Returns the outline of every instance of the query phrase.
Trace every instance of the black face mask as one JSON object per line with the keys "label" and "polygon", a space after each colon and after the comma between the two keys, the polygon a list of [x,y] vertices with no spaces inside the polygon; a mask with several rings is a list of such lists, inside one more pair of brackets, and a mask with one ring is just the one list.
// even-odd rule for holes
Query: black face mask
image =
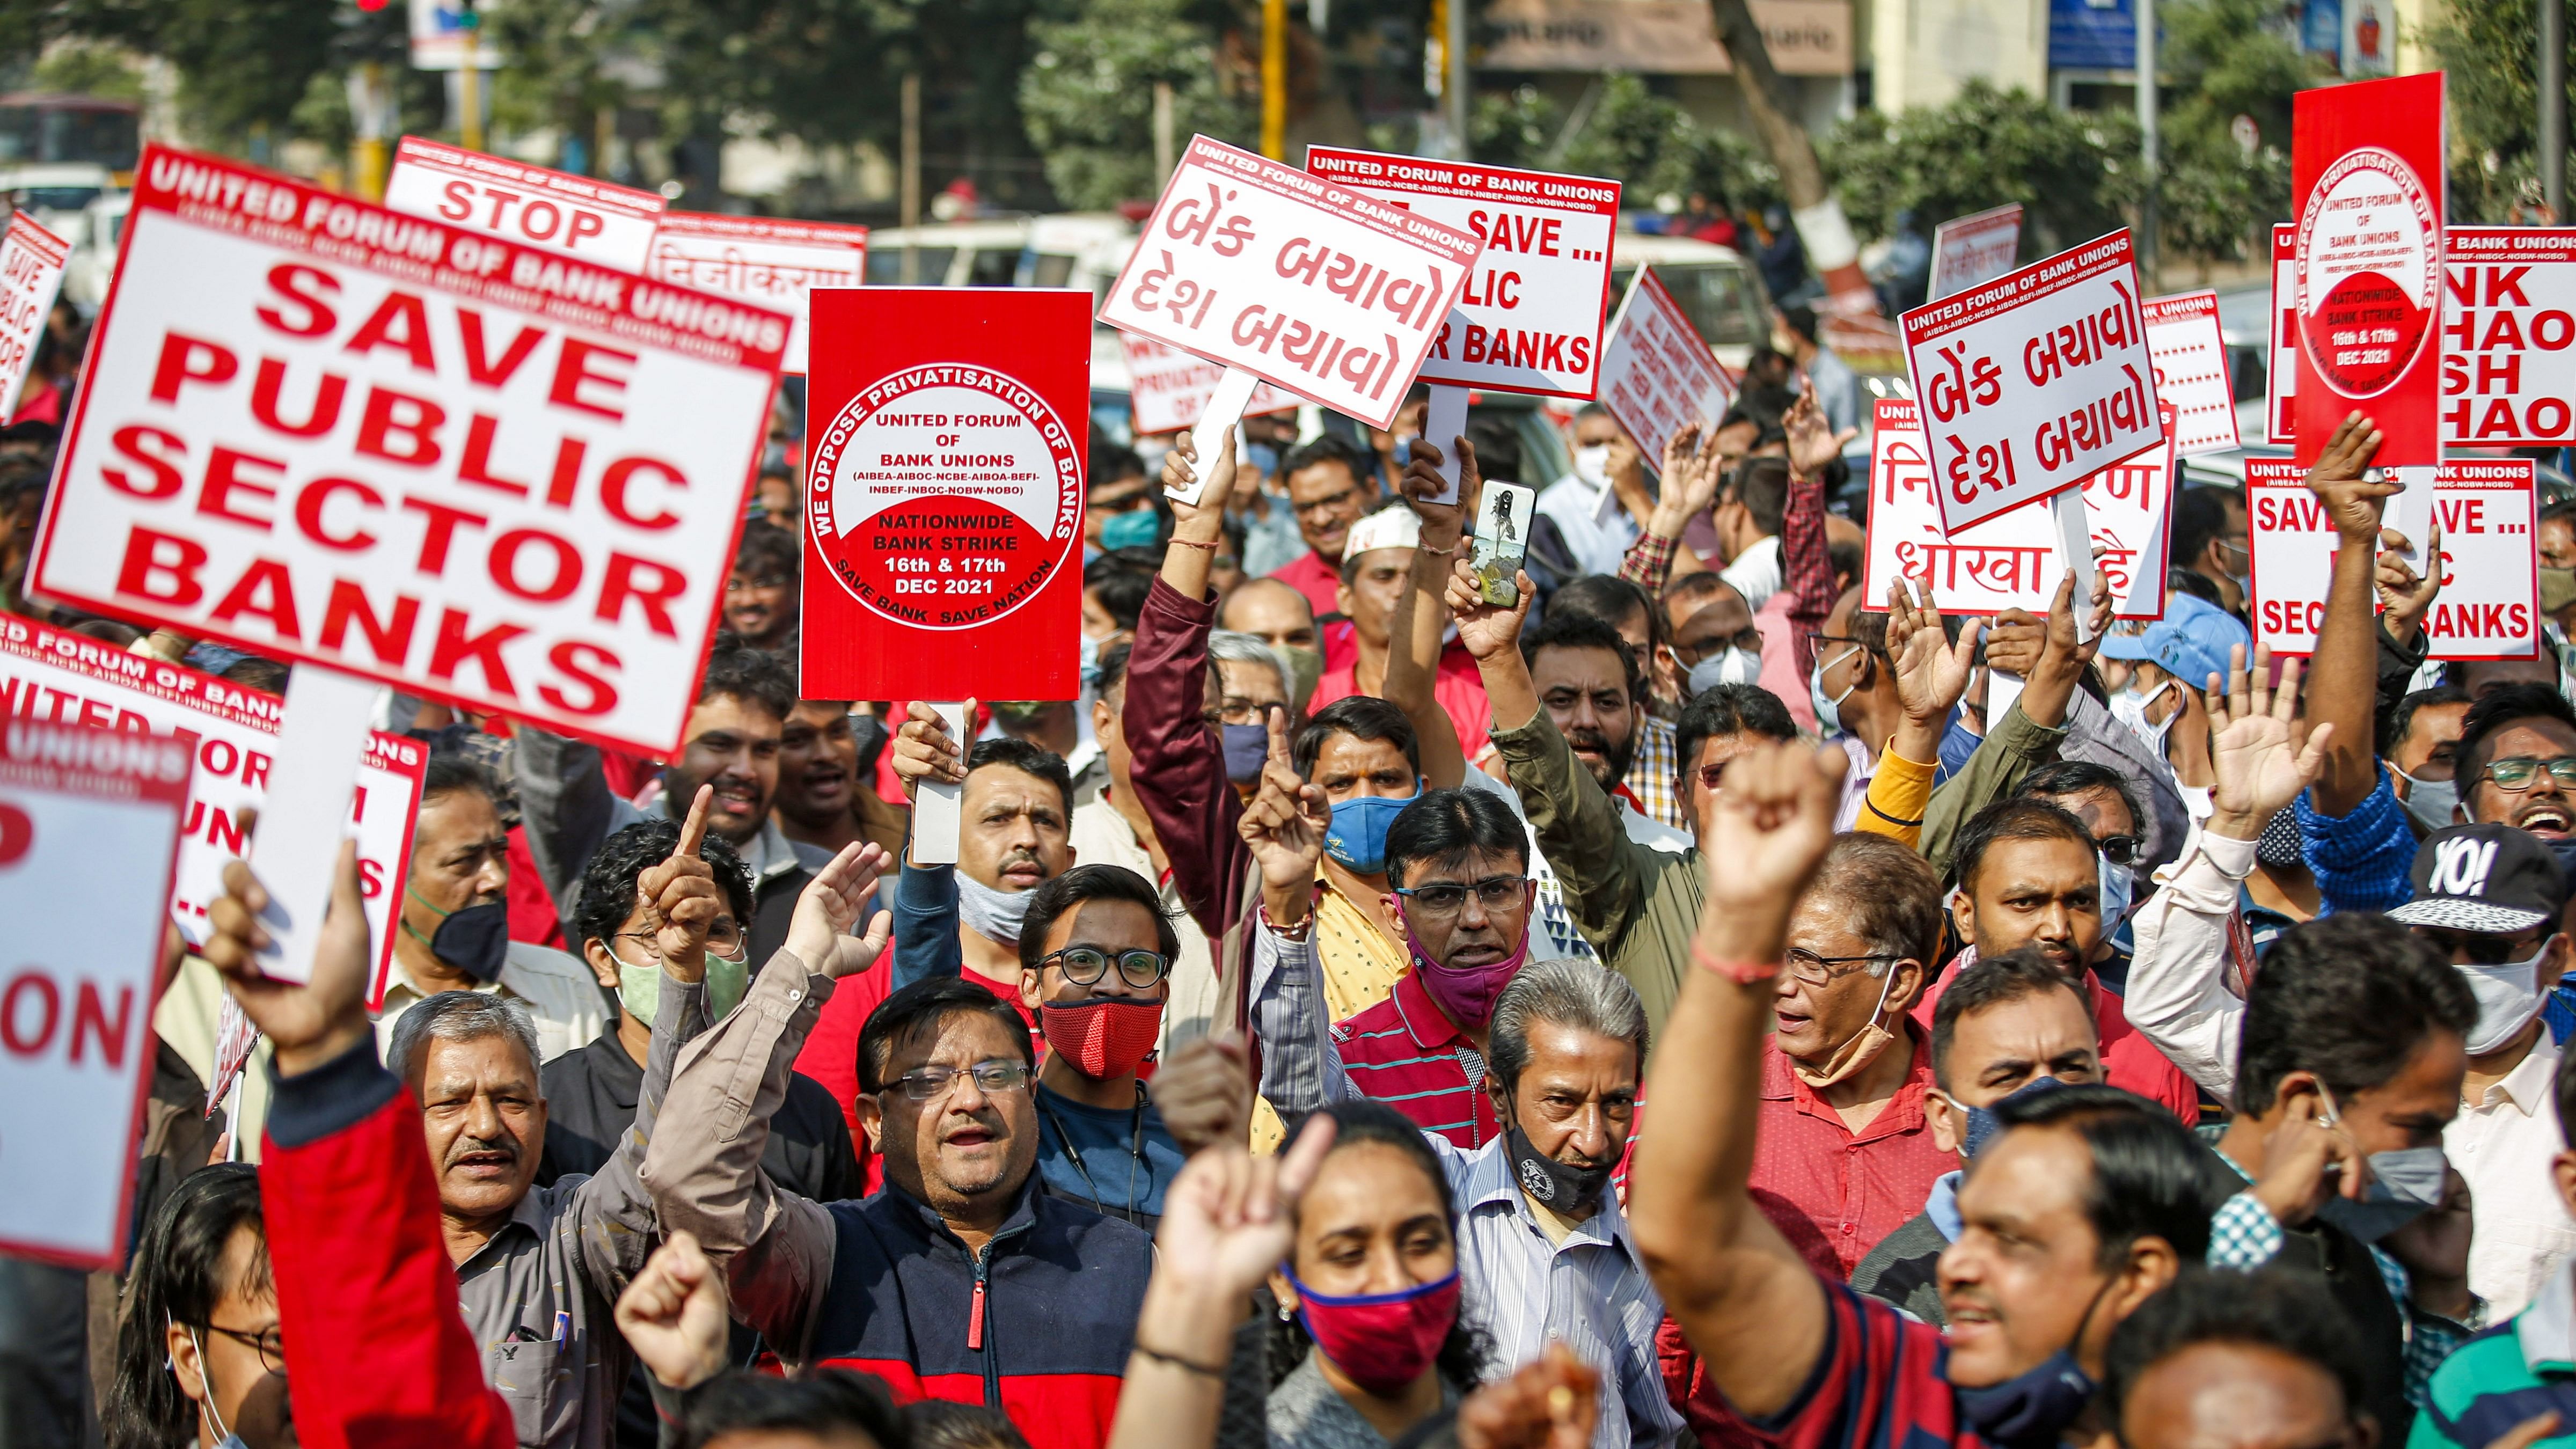
{"label": "black face mask", "polygon": [[2075,1352],[2093,1313],[2115,1280],[2106,1281],[2088,1304],[2068,1345],[2034,1367],[2003,1382],[1978,1388],[1952,1386],[1960,1415],[1982,1440],[2001,1449],[2051,1449],[2090,1402],[2098,1385],[2080,1365]]}
{"label": "black face mask", "polygon": [[1616,1161],[1598,1166],[1579,1166],[1563,1163],[1538,1151],[1518,1125],[1515,1111],[1507,1131],[1507,1150],[1512,1158],[1516,1182],[1531,1199],[1560,1214],[1584,1209],[1597,1202],[1615,1169]]}
{"label": "black face mask", "polygon": [[[437,959],[466,973],[484,985],[498,980],[509,944],[507,901],[498,901],[441,912],[443,918],[433,934],[425,938],[405,920],[401,929],[425,943]],[[430,910],[436,909],[406,886],[406,892]]]}

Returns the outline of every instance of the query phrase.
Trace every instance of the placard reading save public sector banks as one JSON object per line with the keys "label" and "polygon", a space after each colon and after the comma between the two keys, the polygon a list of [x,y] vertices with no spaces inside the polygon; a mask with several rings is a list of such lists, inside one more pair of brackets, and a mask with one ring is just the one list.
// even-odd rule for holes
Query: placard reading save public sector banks
{"label": "placard reading save public sector banks", "polygon": [[153,147],[139,170],[115,292],[100,319],[34,559],[32,591],[97,612],[153,623],[274,657],[306,661],[640,753],[675,753],[709,646],[790,323],[783,313],[614,271],[359,202],[220,158]]}
{"label": "placard reading save public sector banks", "polygon": [[70,244],[38,224],[27,211],[11,212],[4,237],[0,237],[0,426],[13,421],[35,351],[41,340],[67,265]]}
{"label": "placard reading save public sector banks", "polygon": [[408,136],[401,139],[386,184],[384,205],[396,211],[432,218],[522,245],[560,253],[620,271],[642,271],[667,202],[658,194]]}
{"label": "placard reading save public sector banks", "polygon": [[[2526,459],[2454,459],[2438,465],[2430,515],[2441,528],[2441,588],[2424,622],[2435,660],[2510,660],[2538,658],[2541,642],[2537,582],[2536,498],[2533,463]],[[2248,458],[2246,491],[2252,560],[2252,611],[2256,641],[2282,654],[2311,654],[2322,622],[2338,537],[2333,524],[2304,482],[2305,466],[2284,458]]]}
{"label": "placard reading save public sector banks", "polygon": [[[1876,401],[1863,602],[1870,611],[1885,611],[1889,583],[1901,576],[1924,588],[1946,613],[1987,617],[2010,607],[2045,614],[2068,567],[2050,508],[2021,508],[1954,532],[1943,529],[1932,487],[1930,464],[1915,405],[1910,400],[1882,399]],[[2088,530],[2118,618],[2151,620],[2163,614],[2171,505],[2171,452],[2169,443],[2104,470],[2082,482]]]}
{"label": "placard reading save public sector banks", "polygon": [[[1137,334],[1118,333],[1129,376],[1134,432],[1140,436],[1173,433],[1195,426],[1226,370],[1223,366]],[[1268,383],[1255,385],[1244,416],[1254,416],[1294,409],[1301,399]]]}
{"label": "placard reading save public sector banks", "polygon": [[785,372],[803,374],[807,369],[809,326],[807,295],[814,288],[860,286],[864,280],[867,227],[762,218],[673,212],[662,215],[645,271],[657,280],[743,298],[790,313],[794,320],[782,363]]}
{"label": "placard reading save public sector banks", "polygon": [[[14,615],[0,613],[0,717],[194,736],[195,759],[170,910],[171,918],[193,943],[207,936],[207,909],[220,891],[220,867],[249,852],[243,812],[263,805],[283,708],[279,698],[197,671]],[[370,1008],[380,1003],[395,944],[390,912],[407,871],[419,788],[429,751],[423,743],[404,736],[371,732],[353,794],[347,829],[358,845],[361,888],[376,954]]]}
{"label": "placard reading save public sector banks", "polygon": [[1424,382],[1588,400],[1597,394],[1601,335],[1609,304],[1613,239],[1617,227],[1621,183],[1611,180],[1320,146],[1307,149],[1306,170],[1482,238],[1485,246],[1457,305],[1444,320],[1419,375]]}
{"label": "placard reading save public sector banks", "polygon": [[1483,243],[1475,235],[1210,138],[1198,135],[1179,162],[1098,320],[1245,371],[1382,429],[1390,428],[1442,325],[1462,296]]}
{"label": "placard reading save public sector banks", "polygon": [[1650,268],[1640,268],[1623,299],[1604,346],[1600,400],[1637,443],[1647,468],[1660,470],[1666,445],[1681,429],[1695,423],[1713,430],[1734,401],[1737,391],[1688,316]]}
{"label": "placard reading save public sector banks", "polygon": [[190,750],[182,740],[127,731],[61,726],[16,719],[0,722],[0,906],[13,924],[9,964],[0,968],[0,1099],[10,1104],[0,1138],[0,1251],[93,1271],[122,1267],[142,1116],[156,1058],[152,1019],[165,916],[154,903],[166,898],[188,789]]}
{"label": "placard reading save public sector banks", "polygon": [[1902,316],[1909,371],[1916,382],[1944,524],[1953,531],[2035,501],[2163,441],[2129,232],[2123,229]]}
{"label": "placard reading save public sector banks", "polygon": [[1088,422],[1091,294],[1076,290],[865,287],[814,293],[815,354],[809,386],[801,652],[803,693],[821,699],[1071,700],[1080,692],[1079,625]]}

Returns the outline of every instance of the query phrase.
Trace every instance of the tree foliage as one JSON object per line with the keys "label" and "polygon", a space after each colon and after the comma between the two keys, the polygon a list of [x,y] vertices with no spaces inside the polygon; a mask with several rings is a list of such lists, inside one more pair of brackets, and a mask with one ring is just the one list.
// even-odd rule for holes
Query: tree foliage
{"label": "tree foliage", "polygon": [[2133,117],[2062,111],[2023,90],[2000,90],[1981,80],[1971,82],[1945,107],[1912,107],[1894,116],[1863,112],[1844,123],[1819,146],[1821,159],[1855,228],[1869,235],[1891,235],[1903,213],[1923,232],[1953,217],[2018,201],[2024,208],[2024,257],[2044,256],[2124,226],[2140,195],[2139,139]]}
{"label": "tree foliage", "polygon": [[[2454,160],[2450,178],[2454,221],[2505,222],[2518,201],[2538,198],[2537,0],[2449,0],[2440,6],[2424,37],[2445,75]],[[2570,114],[2576,114],[2576,43],[2570,43]]]}
{"label": "tree foliage", "polygon": [[[2280,20],[2279,0],[2181,0],[2158,9],[2164,30],[2159,63],[2165,79],[2160,125],[2161,176],[2158,191],[2160,229],[2167,252],[2208,260],[2263,256],[2271,221],[2287,218],[2291,202],[2288,146],[2294,93],[2324,78],[2319,66],[2301,53]],[[2239,115],[2254,121],[2259,142],[2250,157],[2232,135]]]}
{"label": "tree foliage", "polygon": [[1159,82],[1172,87],[1176,147],[1198,133],[1252,145],[1259,118],[1219,88],[1214,32],[1191,15],[1188,0],[1094,0],[1031,24],[1029,64],[1019,83],[1019,109],[1057,197],[1070,208],[1106,209],[1124,200],[1154,197],[1161,185],[1153,171],[1152,120],[1154,86]]}
{"label": "tree foliage", "polygon": [[1553,170],[1620,180],[1626,189],[1624,205],[1643,208],[1701,193],[1738,209],[1758,209],[1781,201],[1779,173],[1746,135],[1700,123],[1675,102],[1656,95],[1635,75],[1614,74],[1601,77],[1574,116],[1537,88],[1524,86],[1506,95],[1480,97],[1470,120],[1475,155],[1480,161],[1532,169]]}

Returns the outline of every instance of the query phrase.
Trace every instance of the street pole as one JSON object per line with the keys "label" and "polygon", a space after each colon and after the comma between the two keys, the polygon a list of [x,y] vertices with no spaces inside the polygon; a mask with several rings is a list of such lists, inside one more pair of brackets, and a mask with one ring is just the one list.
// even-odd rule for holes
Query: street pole
{"label": "street pole", "polygon": [[1449,113],[1449,128],[1453,137],[1453,159],[1464,161],[1471,158],[1471,141],[1469,129],[1468,14],[1471,0],[1449,0],[1446,17],[1447,27],[1445,54],[1447,73],[1445,96]]}
{"label": "street pole", "polygon": [[1174,93],[1169,81],[1156,81],[1153,91],[1152,138],[1154,161],[1154,182],[1158,191],[1168,179],[1175,165],[1175,138]]}
{"label": "street pole", "polygon": [[464,113],[460,128],[461,145],[468,151],[479,151],[483,149],[478,46],[479,36],[479,20],[473,0],[466,0],[461,12],[463,62],[459,78],[461,107]]}
{"label": "street pole", "polygon": [[[899,217],[901,226],[908,230],[919,226],[921,213],[921,154],[919,77],[917,72],[907,72],[902,79],[900,91]],[[908,286],[917,282],[918,245],[906,245],[900,253],[899,281]]]}
{"label": "street pole", "polygon": [[2152,287],[2158,257],[2156,191],[2160,172],[2158,130],[2157,56],[2154,0],[2134,0],[2136,27],[2136,114],[2141,136],[2141,159],[2144,181],[2136,254],[2141,280]]}
{"label": "street pole", "polygon": [[1286,54],[1287,0],[1263,0],[1261,75],[1262,79],[1261,154],[1273,160],[1284,160],[1287,111],[1287,75]]}
{"label": "street pole", "polygon": [[2566,225],[2565,197],[2567,141],[2564,0],[2539,0],[2538,128],[2539,132],[2539,166],[2551,225]]}

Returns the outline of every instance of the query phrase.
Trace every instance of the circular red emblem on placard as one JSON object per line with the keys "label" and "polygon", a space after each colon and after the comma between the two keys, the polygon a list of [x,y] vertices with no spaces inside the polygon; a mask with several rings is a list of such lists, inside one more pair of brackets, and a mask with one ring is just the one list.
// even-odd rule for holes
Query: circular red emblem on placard
{"label": "circular red emblem on placard", "polygon": [[2386,149],[2365,146],[2341,156],[2317,181],[2298,227],[2298,313],[2302,346],[2319,375],[2341,396],[2358,400],[2384,392],[2409,370],[2427,344],[2438,321],[2441,245],[2431,197],[2410,164]]}
{"label": "circular red emblem on placard", "polygon": [[969,365],[935,364],[903,369],[862,388],[831,421],[808,468],[806,512],[810,534],[834,577],[850,596],[892,622],[943,630],[972,628],[1004,618],[1041,592],[1078,540],[1083,516],[1083,463],[1066,423],[1040,394],[1007,374]]}

